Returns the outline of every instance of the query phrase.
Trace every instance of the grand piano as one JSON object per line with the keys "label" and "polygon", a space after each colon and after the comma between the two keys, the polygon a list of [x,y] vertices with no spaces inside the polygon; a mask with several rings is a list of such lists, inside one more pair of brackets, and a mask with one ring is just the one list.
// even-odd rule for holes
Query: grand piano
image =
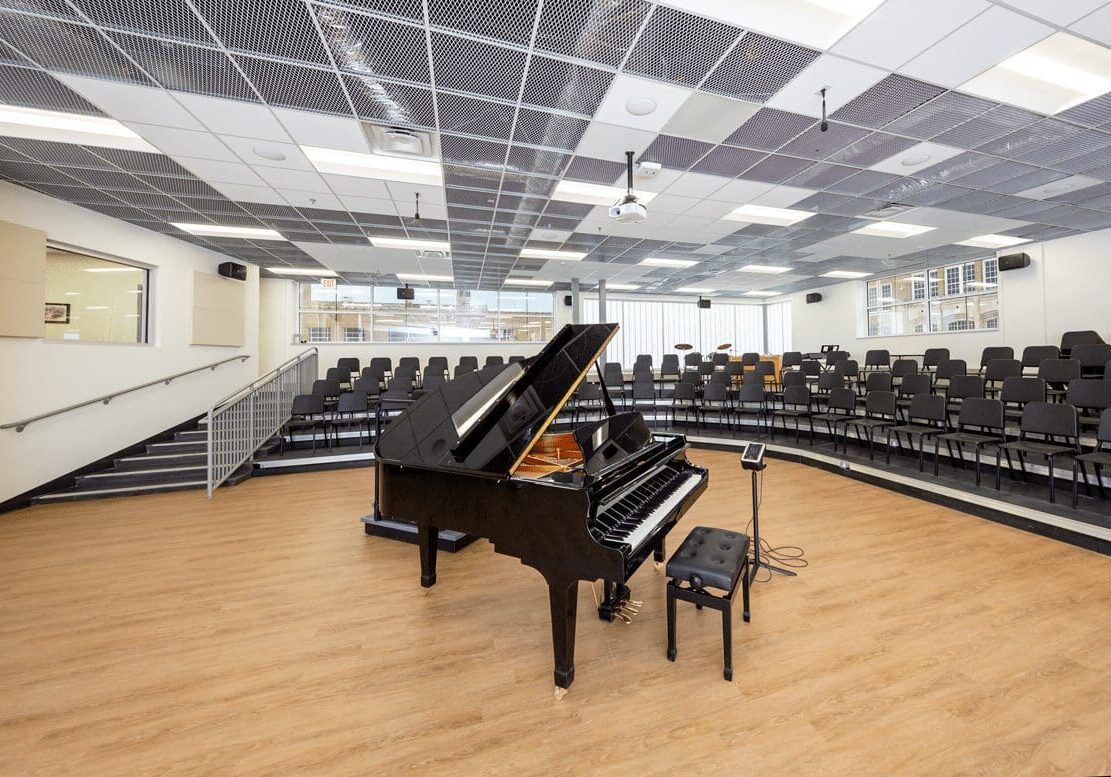
{"label": "grand piano", "polygon": [[417,524],[422,587],[436,584],[437,536],[442,528],[490,539],[496,552],[517,558],[540,572],[548,582],[557,698],[573,683],[578,581],[604,581],[604,596],[598,613],[604,620],[625,619],[631,599],[627,581],[650,555],[663,562],[665,536],[707,487],[708,472],[685,459],[685,437],[652,433],[639,412],[616,412],[606,394],[603,417],[561,433],[548,429],[605,349],[617,329],[617,324],[565,325],[539,354],[525,361],[463,375],[417,400],[389,425],[376,444],[379,506],[383,515]]}

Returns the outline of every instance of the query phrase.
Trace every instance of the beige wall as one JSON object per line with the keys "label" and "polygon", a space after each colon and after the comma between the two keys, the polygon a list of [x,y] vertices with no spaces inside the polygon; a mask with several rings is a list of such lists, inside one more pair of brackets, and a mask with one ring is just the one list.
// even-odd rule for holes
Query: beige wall
{"label": "beige wall", "polygon": [[204,272],[195,271],[193,275],[192,335],[191,344],[196,345],[239,347],[244,344],[245,317],[245,286],[243,282]]}
{"label": "beige wall", "polygon": [[0,337],[21,337],[38,338],[43,336],[45,326],[43,300],[45,272],[46,232],[6,221],[0,221]]}

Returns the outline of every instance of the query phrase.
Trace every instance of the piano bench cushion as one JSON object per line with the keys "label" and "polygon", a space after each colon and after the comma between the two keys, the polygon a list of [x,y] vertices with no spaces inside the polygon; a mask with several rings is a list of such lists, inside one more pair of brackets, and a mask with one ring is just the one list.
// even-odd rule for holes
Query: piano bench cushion
{"label": "piano bench cushion", "polygon": [[690,582],[695,589],[708,586],[729,592],[733,591],[748,554],[750,539],[746,534],[714,528],[698,526],[694,528],[668,561],[666,571],[668,578]]}

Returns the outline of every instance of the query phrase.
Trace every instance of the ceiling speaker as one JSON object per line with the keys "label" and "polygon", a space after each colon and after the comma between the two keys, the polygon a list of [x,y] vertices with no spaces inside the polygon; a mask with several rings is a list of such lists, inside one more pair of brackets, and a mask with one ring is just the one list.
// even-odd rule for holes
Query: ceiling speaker
{"label": "ceiling speaker", "polygon": [[1031,261],[1029,255],[1025,253],[1016,253],[1018,254],[1005,255],[998,258],[998,267],[1000,271],[1006,271],[1024,268],[1030,266]]}
{"label": "ceiling speaker", "polygon": [[415,300],[415,289],[406,286],[406,287],[396,289],[396,296],[398,300]]}
{"label": "ceiling speaker", "polygon": [[233,262],[225,262],[218,265],[218,274],[225,277],[241,281],[247,280],[247,268],[245,265]]}
{"label": "ceiling speaker", "polygon": [[698,308],[703,309],[707,309],[711,308],[711,300],[707,299],[699,298],[697,302]]}

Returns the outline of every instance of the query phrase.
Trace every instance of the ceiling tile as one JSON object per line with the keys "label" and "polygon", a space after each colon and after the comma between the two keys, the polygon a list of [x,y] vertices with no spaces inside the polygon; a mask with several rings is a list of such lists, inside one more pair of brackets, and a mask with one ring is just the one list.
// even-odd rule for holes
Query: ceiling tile
{"label": "ceiling tile", "polygon": [[[603,123],[658,133],[692,94],[692,90],[620,73],[613,81],[605,98],[594,115],[595,120]],[[651,110],[645,115],[635,115],[629,111],[630,106],[635,110]]]}
{"label": "ceiling tile", "polygon": [[704,90],[758,103],[765,103],[820,55],[818,51],[754,33],[747,33],[733,49],[710,74],[702,86]]}
{"label": "ceiling tile", "polygon": [[667,194],[679,195],[687,197],[709,198],[731,181],[727,178],[711,175],[696,173],[687,173],[679,178],[666,189]]}
{"label": "ceiling tile", "polygon": [[576,154],[593,158],[622,162],[625,157],[625,151],[631,150],[638,154],[642,153],[655,140],[657,133],[652,131],[636,130],[593,121],[584,134],[576,149]]}
{"label": "ceiling tile", "polygon": [[267,203],[279,205],[286,205],[286,200],[269,186],[263,186],[247,185],[231,183],[213,182],[212,186],[230,199],[240,202],[246,202]]}
{"label": "ceiling tile", "polygon": [[235,162],[242,161],[215,136],[208,132],[187,130],[125,121],[124,123],[144,139],[170,156],[181,156]]}
{"label": "ceiling tile", "polygon": [[820,118],[822,111],[820,90],[826,88],[827,113],[832,113],[854,98],[880,81],[888,74],[885,70],[824,53],[765,103],[767,107]]}
{"label": "ceiling tile", "polygon": [[359,122],[353,119],[276,107],[273,112],[295,143],[332,149],[362,153],[370,152],[365,135]]}
{"label": "ceiling tile", "polygon": [[193,130],[204,129],[197,119],[179,105],[168,93],[161,89],[66,74],[57,74],[56,78],[119,121],[132,121]]}
{"label": "ceiling tile", "polygon": [[330,190],[318,173],[298,170],[258,166],[255,171],[270,185],[281,190],[290,189],[302,191],[329,194]]}
{"label": "ceiling tile", "polygon": [[209,183],[227,183],[254,186],[264,185],[263,180],[253,172],[250,166],[240,163],[206,159],[183,157],[174,157],[177,162],[201,179]]}
{"label": "ceiling tile", "polygon": [[206,96],[182,93],[175,93],[176,100],[211,131],[220,134],[228,134],[257,139],[289,143],[291,139],[274,117],[269,106],[257,103],[242,102]]}
{"label": "ceiling tile", "polygon": [[297,145],[292,144],[225,135],[215,136],[227,146],[244,162],[254,167],[264,166],[307,171],[315,171],[315,167],[305,156]]}
{"label": "ceiling tile", "polygon": [[916,145],[868,168],[875,171],[904,175],[909,175],[961,154],[961,149],[925,142]]}
{"label": "ceiling tile", "polygon": [[286,189],[278,189],[278,193],[292,206],[302,208],[310,207],[341,211],[346,211],[343,205],[337,197],[328,193]]}
{"label": "ceiling tile", "polygon": [[832,47],[833,52],[891,70],[895,70],[991,6],[983,0],[888,0]]}
{"label": "ceiling tile", "polygon": [[716,144],[722,142],[742,124],[760,109],[760,105],[703,92],[694,92],[670,119],[663,128],[663,132]]}
{"label": "ceiling tile", "polygon": [[1070,29],[1077,33],[1094,39],[1104,44],[1111,46],[1111,3],[1101,9],[1070,25]]}
{"label": "ceiling tile", "polygon": [[[323,178],[333,193],[340,195],[351,195],[383,199],[388,199],[390,195],[385,181],[355,176],[324,174]],[[444,201],[441,195],[439,202]]]}
{"label": "ceiling tile", "polygon": [[698,85],[743,31],[736,27],[679,10],[661,6],[656,9],[640,34],[634,47],[623,64],[623,70],[675,84],[682,84],[693,87]]}
{"label": "ceiling tile", "polygon": [[1009,6],[1014,9],[1036,17],[1053,25],[1066,26],[1075,22],[1093,11],[1107,4],[1107,0],[1069,0],[1065,2],[1058,0],[995,0],[1002,5]]}

